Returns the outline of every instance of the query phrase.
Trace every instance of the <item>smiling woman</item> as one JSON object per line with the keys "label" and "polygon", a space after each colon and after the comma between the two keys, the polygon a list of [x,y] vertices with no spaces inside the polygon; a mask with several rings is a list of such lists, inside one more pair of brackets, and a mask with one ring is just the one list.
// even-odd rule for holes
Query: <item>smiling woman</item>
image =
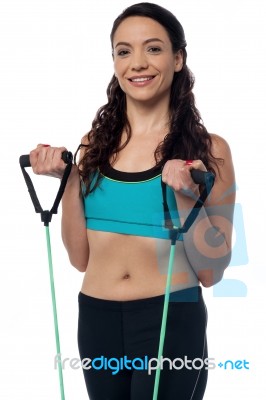
{"label": "smiling woman", "polygon": [[[108,102],[98,110],[88,134],[83,137],[79,162],[73,166],[62,201],[62,238],[72,264],[85,274],[79,297],[78,343],[81,359],[104,357],[108,358],[149,359],[157,357],[166,282],[171,233],[165,226],[165,219],[171,219],[178,228],[190,211],[202,189],[191,179],[191,170],[211,171],[217,176],[211,197],[202,209],[190,230],[177,240],[174,260],[164,356],[170,359],[200,359],[202,366],[207,356],[206,327],[207,317],[201,286],[210,286],[222,279],[223,273],[230,260],[234,193],[224,196],[234,185],[234,172],[229,146],[219,135],[210,135],[202,123],[193,95],[194,78],[186,63],[186,42],[183,29],[176,17],[167,10],[153,3],[140,3],[127,8],[114,22],[111,39],[114,73],[107,90]],[[109,370],[85,370],[84,375],[90,400],[146,400],[152,398],[155,375],[136,369],[124,369],[114,376]],[[171,370],[166,368],[162,371],[158,400],[202,400],[207,380],[207,368]],[[31,152],[31,164],[35,173],[61,177],[65,166],[61,159],[62,148],[39,146]],[[164,203],[168,204],[169,212],[165,212]]]}
{"label": "smiling woman", "polygon": [[[134,16],[128,18],[122,22],[114,33],[113,42],[113,53],[115,74],[121,88],[127,95],[127,106],[130,107],[130,102],[139,101],[145,101],[147,107],[148,103],[156,104],[159,109],[160,105],[166,107],[169,103],[171,86],[174,74],[182,69],[183,64],[182,49],[173,54],[171,42],[167,33],[163,26],[153,19],[140,16]],[[135,88],[148,89],[146,90],[133,90]],[[122,40],[127,37],[127,41]]]}

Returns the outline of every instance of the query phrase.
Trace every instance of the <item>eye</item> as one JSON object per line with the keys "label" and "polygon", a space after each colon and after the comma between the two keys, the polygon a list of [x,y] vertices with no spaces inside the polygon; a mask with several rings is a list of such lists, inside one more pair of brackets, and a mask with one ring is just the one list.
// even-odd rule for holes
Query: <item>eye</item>
{"label": "eye", "polygon": [[117,53],[118,56],[123,57],[129,54],[129,51],[127,50],[120,49],[122,50],[118,50]]}
{"label": "eye", "polygon": [[161,52],[161,49],[158,47],[150,47],[148,50],[148,52],[153,53],[157,53]]}

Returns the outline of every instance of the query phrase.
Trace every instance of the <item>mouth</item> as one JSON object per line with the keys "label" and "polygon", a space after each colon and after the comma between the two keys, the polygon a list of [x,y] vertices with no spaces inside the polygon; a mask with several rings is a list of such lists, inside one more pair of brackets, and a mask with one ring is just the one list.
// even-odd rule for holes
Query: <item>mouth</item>
{"label": "mouth", "polygon": [[151,80],[154,79],[155,76],[137,76],[135,77],[129,78],[128,80],[132,82],[139,83],[146,82]]}

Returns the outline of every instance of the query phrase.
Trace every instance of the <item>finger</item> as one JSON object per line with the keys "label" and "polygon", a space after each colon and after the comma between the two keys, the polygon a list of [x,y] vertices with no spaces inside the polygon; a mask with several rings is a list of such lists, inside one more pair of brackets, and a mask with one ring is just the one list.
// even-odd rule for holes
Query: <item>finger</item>
{"label": "finger", "polygon": [[178,159],[173,159],[175,160],[168,160],[165,164],[162,173],[162,174],[165,178],[166,176],[171,174],[173,171],[175,172],[180,169],[183,163],[183,161]]}
{"label": "finger", "polygon": [[41,151],[44,147],[48,147],[49,145],[38,144],[34,150],[30,153],[30,157],[31,165],[33,168],[38,166],[44,162],[45,158],[45,153]]}
{"label": "finger", "polygon": [[38,144],[36,150],[38,164],[41,164],[45,162],[46,158],[46,148],[48,148],[51,146],[47,144]]}
{"label": "finger", "polygon": [[37,149],[33,150],[32,150],[29,155],[30,159],[30,164],[33,169],[34,169],[36,164],[37,164],[38,154],[36,150]]}
{"label": "finger", "polygon": [[170,162],[168,161],[164,164],[163,171],[161,171],[165,174],[167,174],[169,171],[170,166]]}
{"label": "finger", "polygon": [[169,172],[169,168],[170,168],[169,162],[166,162],[163,168],[162,173],[162,181],[165,182],[166,182],[167,176]]}
{"label": "finger", "polygon": [[44,161],[45,165],[45,170],[46,168],[47,173],[53,168],[54,162],[54,157],[56,150],[55,148],[51,147],[47,148],[43,148],[42,150],[42,154],[43,153],[45,157]]}
{"label": "finger", "polygon": [[36,174],[44,174],[44,175],[48,174],[51,168],[54,150],[55,149],[50,146],[48,146],[38,145],[34,152],[36,155],[36,161],[33,167],[33,165],[32,164],[33,169]]}
{"label": "finger", "polygon": [[50,147],[50,145],[48,144],[39,144],[38,143],[37,148],[42,147]]}
{"label": "finger", "polygon": [[205,166],[201,160],[194,160],[192,164],[191,163],[191,167],[195,169],[199,169],[203,171],[207,171],[207,170]]}
{"label": "finger", "polygon": [[57,148],[56,149],[56,150],[54,154],[54,161],[56,165],[62,164],[60,165],[64,166],[65,163],[64,162],[62,158],[63,151],[64,152],[68,150],[64,147],[59,147]]}
{"label": "finger", "polygon": [[192,165],[193,161],[194,160],[186,160],[185,163],[185,165]]}
{"label": "finger", "polygon": [[37,165],[38,169],[40,166],[40,168],[44,167],[45,163],[47,167],[47,160],[49,163],[49,159],[48,152],[51,153],[52,148],[45,147],[42,145],[37,148],[38,150],[38,154]]}
{"label": "finger", "polygon": [[182,164],[182,166],[180,170],[183,171],[190,171],[193,167],[192,168],[193,160],[184,160]]}

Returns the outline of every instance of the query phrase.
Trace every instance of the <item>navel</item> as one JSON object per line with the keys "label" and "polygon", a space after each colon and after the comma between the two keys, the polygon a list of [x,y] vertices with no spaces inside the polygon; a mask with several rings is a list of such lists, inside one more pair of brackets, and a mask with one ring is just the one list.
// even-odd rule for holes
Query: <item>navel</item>
{"label": "navel", "polygon": [[130,276],[129,274],[125,274],[122,279],[127,280],[131,277]]}

